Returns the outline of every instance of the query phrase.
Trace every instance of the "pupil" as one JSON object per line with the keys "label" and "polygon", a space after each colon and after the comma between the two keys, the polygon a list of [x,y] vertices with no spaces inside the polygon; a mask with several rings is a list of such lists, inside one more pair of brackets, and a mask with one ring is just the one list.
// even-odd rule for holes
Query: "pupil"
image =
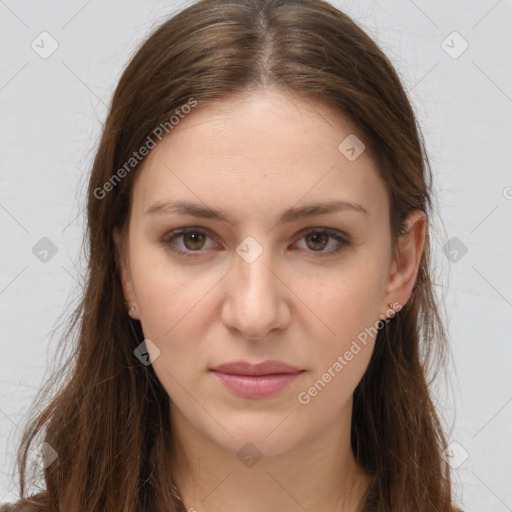
{"label": "pupil", "polygon": [[320,244],[320,247],[316,247],[315,250],[320,249],[324,247],[326,242],[327,242],[328,235],[324,233],[315,233],[309,236],[312,238],[314,244]]}
{"label": "pupil", "polygon": [[[196,248],[194,249],[200,248],[202,240],[203,235],[199,233],[189,233],[185,238],[186,241],[188,236],[189,241],[191,238],[191,242],[192,248]],[[199,247],[197,245],[198,243]]]}

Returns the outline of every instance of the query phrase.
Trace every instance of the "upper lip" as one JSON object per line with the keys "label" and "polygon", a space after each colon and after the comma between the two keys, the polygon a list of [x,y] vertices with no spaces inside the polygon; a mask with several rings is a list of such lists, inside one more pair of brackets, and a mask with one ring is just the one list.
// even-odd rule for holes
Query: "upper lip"
{"label": "upper lip", "polygon": [[243,361],[237,361],[216,366],[213,370],[226,373],[241,375],[264,375],[288,373],[296,373],[302,371],[301,369],[279,361],[272,360],[268,360],[257,364],[254,364]]}

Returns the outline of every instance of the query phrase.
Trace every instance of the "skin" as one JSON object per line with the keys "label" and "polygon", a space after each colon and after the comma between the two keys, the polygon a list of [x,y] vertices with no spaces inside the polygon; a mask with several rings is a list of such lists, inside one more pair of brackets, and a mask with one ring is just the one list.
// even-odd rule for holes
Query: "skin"
{"label": "skin", "polygon": [[[388,303],[404,305],[410,297],[424,246],[427,220],[423,212],[413,212],[408,219],[408,232],[400,241],[400,252],[393,257],[386,188],[367,152],[350,162],[338,149],[339,143],[356,130],[339,113],[319,102],[269,89],[194,109],[147,157],[134,185],[130,215],[125,231],[112,233],[123,255],[118,264],[126,302],[137,307],[129,316],[140,321],[146,339],[152,340],[149,350],[155,372],[171,399],[171,419],[184,453],[178,461],[178,487],[185,505],[201,511],[354,512],[371,479],[357,464],[349,445],[353,392],[368,366],[374,343],[373,337],[306,406],[298,401],[299,392],[307,391],[349,348],[359,334],[390,313]],[[274,358],[305,370],[289,387],[266,399],[249,399],[235,396],[208,370],[218,364],[239,360],[258,362]],[[348,210],[305,218],[286,224],[277,222],[283,210],[329,199],[347,200],[365,207],[367,215]],[[156,201],[188,200],[210,208],[224,210],[234,223],[169,212],[145,213]],[[337,230],[352,242],[334,254],[335,238],[315,239],[300,233],[311,227]],[[250,235],[264,251],[250,264],[235,249]],[[166,246],[160,242],[168,232],[185,227],[206,228],[213,234],[179,237]],[[236,453],[250,441],[263,457],[249,468],[239,460]],[[175,254],[169,247],[194,252],[191,257]]]}

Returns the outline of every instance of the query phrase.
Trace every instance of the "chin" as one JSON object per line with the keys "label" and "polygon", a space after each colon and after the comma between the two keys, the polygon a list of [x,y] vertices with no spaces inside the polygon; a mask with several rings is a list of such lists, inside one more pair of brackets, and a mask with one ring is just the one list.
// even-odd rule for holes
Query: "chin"
{"label": "chin", "polygon": [[249,425],[245,421],[236,425],[234,417],[227,428],[231,436],[222,429],[215,432],[211,432],[209,436],[214,442],[223,448],[231,451],[237,455],[241,460],[246,457],[277,456],[295,449],[297,443],[301,441],[297,433],[290,432],[290,428],[281,428],[278,426],[286,414],[279,421],[273,422],[272,427],[268,427],[268,422],[263,422],[259,423],[254,421]]}

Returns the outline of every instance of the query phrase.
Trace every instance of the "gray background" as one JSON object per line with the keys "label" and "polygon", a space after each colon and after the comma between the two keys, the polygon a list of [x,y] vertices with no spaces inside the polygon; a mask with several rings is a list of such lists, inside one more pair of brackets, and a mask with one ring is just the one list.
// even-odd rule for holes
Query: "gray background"
{"label": "gray background", "polygon": [[[369,0],[333,2],[366,29],[391,59],[406,85],[424,132],[435,175],[440,221],[434,218],[434,255],[439,274],[436,290],[445,301],[453,354],[447,381],[441,380],[435,391],[452,446],[449,458],[454,469],[455,492],[466,511],[511,511],[512,407],[511,347],[512,311],[511,227],[512,223],[512,1]],[[1,232],[0,289],[1,362],[0,383],[0,502],[15,499],[14,448],[34,396],[52,366],[60,327],[80,294],[84,261],[81,250],[85,185],[106,110],[120,73],[141,40],[167,16],[189,3],[155,1],[68,1],[0,0],[0,162],[1,176],[0,217]],[[34,45],[40,53],[51,49],[52,40],[41,32],[47,31],[58,44],[56,52],[44,59],[30,46]],[[50,239],[57,252],[41,253],[42,237]]]}

